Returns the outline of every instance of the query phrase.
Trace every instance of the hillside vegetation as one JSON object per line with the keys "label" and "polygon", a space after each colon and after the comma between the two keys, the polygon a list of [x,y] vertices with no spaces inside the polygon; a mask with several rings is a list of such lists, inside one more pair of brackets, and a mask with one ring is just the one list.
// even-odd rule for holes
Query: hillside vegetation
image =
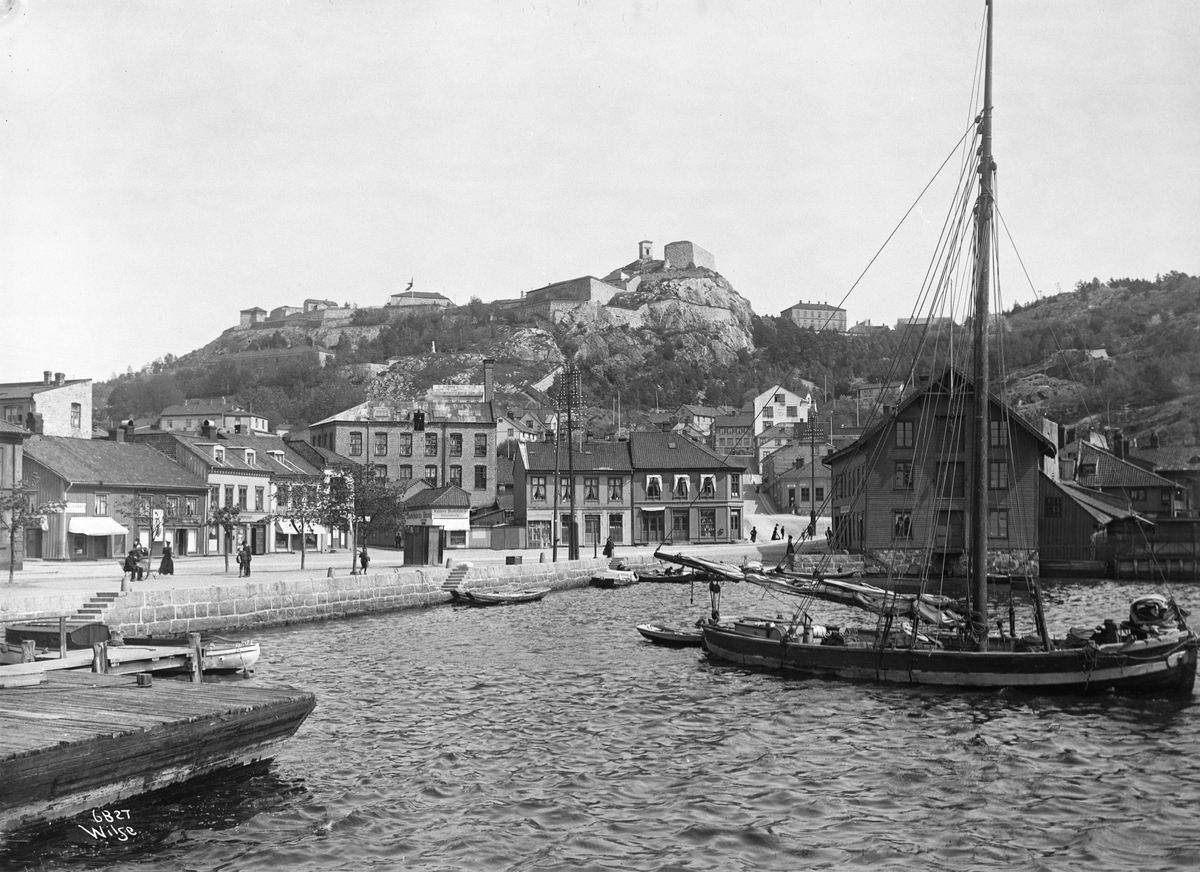
{"label": "hillside vegetation", "polygon": [[[482,358],[495,359],[498,393],[532,384],[569,359],[583,371],[585,396],[599,429],[618,399],[625,414],[688,403],[735,406],[778,382],[805,393],[814,384],[822,415],[831,414],[842,423],[855,423],[853,388],[858,384],[900,379],[933,366],[939,337],[919,337],[889,329],[866,335],[814,333],[781,318],[755,315],[746,301],[715,272],[701,280],[647,282],[620,307],[586,306],[559,318],[521,317],[510,308],[473,299],[467,306],[415,315],[375,309],[356,312],[349,325],[337,330],[229,330],[207,347],[95,386],[97,417],[104,422],[153,414],[185,397],[228,396],[278,421],[301,426],[372,397],[399,399],[417,396],[434,383],[480,382]],[[1173,271],[1154,278],[1080,282],[1074,290],[1008,312],[1002,343],[994,344],[997,361],[1004,364],[1011,397],[1029,417],[1045,415],[1065,423],[1088,422],[1121,427],[1133,435],[1154,430],[1171,442],[1189,441],[1200,431],[1200,279]],[[232,351],[313,343],[328,344],[337,354],[337,366],[284,366],[268,371],[240,370],[221,357]]]}

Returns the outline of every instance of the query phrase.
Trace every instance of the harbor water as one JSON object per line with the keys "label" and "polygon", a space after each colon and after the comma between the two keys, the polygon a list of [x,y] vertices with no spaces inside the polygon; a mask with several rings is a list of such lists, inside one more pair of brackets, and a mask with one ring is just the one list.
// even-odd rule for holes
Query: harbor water
{"label": "harbor water", "polygon": [[[1200,866],[1200,711],[1195,700],[1039,697],[1011,691],[982,693],[797,679],[709,663],[698,649],[666,649],[642,640],[634,625],[655,618],[690,623],[710,610],[706,585],[643,584],[616,590],[579,589],[551,594],[539,603],[483,609],[450,606],[265,631],[255,684],[295,684],[317,693],[317,709],[272,763],[236,775],[211,778],[150,802],[132,801],[8,840],[0,851],[0,869],[320,870],[450,870],[1013,869],[1194,869]],[[1132,598],[1156,590],[1150,583],[1046,582],[1052,630],[1125,619]],[[745,585],[725,585],[723,613],[773,615],[790,605]],[[1200,623],[1200,588],[1179,583],[1172,592]],[[94,819],[120,813],[120,835],[107,834]]]}

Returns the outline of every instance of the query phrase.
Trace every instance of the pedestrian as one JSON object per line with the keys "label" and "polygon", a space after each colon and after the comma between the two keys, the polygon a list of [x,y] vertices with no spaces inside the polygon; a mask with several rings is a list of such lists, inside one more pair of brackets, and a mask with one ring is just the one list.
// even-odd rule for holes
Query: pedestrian
{"label": "pedestrian", "polygon": [[174,570],[172,550],[170,544],[166,543],[164,546],[159,569],[158,571],[160,575],[173,575]]}
{"label": "pedestrian", "polygon": [[363,574],[366,574],[370,559],[366,547],[364,546],[360,549],[359,560]]}
{"label": "pedestrian", "polygon": [[795,566],[795,550],[793,541],[793,537],[789,535],[788,537],[785,555],[787,569],[794,570]]}
{"label": "pedestrian", "polygon": [[752,543],[756,542],[757,535],[757,531],[756,527],[752,527],[750,534],[750,540]]}
{"label": "pedestrian", "polygon": [[243,560],[244,574],[247,578],[251,573],[251,566],[252,552],[248,543],[243,544],[243,545]]}
{"label": "pedestrian", "polygon": [[602,552],[606,558],[610,559],[614,556],[615,546],[611,534],[607,539]]}
{"label": "pedestrian", "polygon": [[130,549],[125,559],[123,566],[123,571],[129,573],[130,581],[137,579],[140,569],[140,565],[137,556],[137,547]]}
{"label": "pedestrian", "polygon": [[773,531],[771,537],[772,541],[780,539],[779,532],[779,527],[777,524],[773,527]]}
{"label": "pedestrian", "polygon": [[244,562],[244,558],[242,546],[238,546],[235,552],[235,557],[238,567],[238,577],[243,577],[245,569]]}

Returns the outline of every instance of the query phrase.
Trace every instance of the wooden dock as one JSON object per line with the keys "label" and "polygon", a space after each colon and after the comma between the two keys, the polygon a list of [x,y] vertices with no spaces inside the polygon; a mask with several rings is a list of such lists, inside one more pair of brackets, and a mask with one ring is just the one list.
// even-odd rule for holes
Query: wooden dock
{"label": "wooden dock", "polygon": [[270,758],[284,741],[293,735],[315,706],[314,694],[291,688],[261,688],[245,682],[197,683],[63,669],[46,672],[43,684],[0,690],[0,832],[102,808],[136,795],[171,786],[214,771]]}

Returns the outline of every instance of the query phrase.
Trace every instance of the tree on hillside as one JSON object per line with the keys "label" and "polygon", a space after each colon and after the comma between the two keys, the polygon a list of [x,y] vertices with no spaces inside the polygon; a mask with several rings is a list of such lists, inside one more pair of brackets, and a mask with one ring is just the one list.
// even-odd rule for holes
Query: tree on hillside
{"label": "tree on hillside", "polygon": [[64,510],[67,504],[62,500],[39,503],[36,499],[38,476],[18,481],[11,490],[0,491],[0,529],[7,532],[10,557],[9,574],[9,583],[13,584],[15,567],[15,542],[19,531],[22,536],[25,529],[34,526],[39,526],[46,516]]}

